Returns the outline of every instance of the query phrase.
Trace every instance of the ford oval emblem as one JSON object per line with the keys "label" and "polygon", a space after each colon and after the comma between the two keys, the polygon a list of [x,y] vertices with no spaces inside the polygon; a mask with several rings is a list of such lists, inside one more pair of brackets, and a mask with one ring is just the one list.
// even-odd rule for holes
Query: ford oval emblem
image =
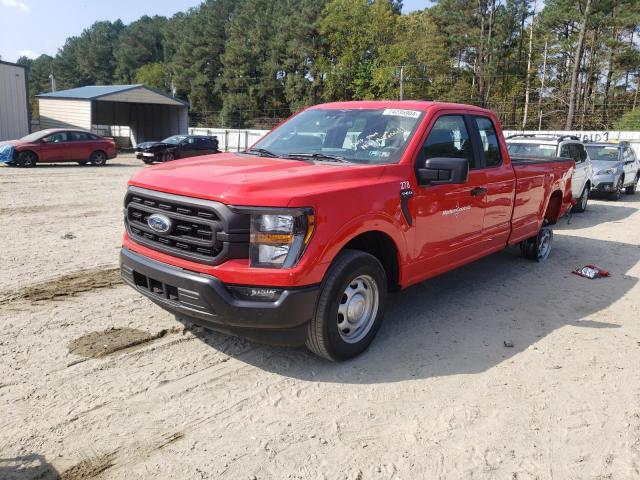
{"label": "ford oval emblem", "polygon": [[153,214],[148,217],[147,222],[148,226],[154,231],[162,234],[167,233],[171,230],[172,224],[171,219],[164,215],[160,214]]}

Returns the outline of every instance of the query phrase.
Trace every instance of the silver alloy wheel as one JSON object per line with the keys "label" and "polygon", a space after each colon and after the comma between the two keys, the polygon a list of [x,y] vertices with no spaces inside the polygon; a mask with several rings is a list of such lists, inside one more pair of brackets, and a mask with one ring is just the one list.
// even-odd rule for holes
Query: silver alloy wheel
{"label": "silver alloy wheel", "polygon": [[91,161],[93,164],[97,165],[101,165],[106,162],[106,155],[102,152],[95,152]]}
{"label": "silver alloy wheel", "polygon": [[581,209],[584,211],[586,209],[588,198],[588,190],[586,186],[585,187],[583,190],[583,193],[581,199]]}
{"label": "silver alloy wheel", "polygon": [[550,252],[551,248],[551,236],[552,234],[550,229],[544,228],[540,233],[540,237],[538,241],[538,259],[542,260],[547,258]]}
{"label": "silver alloy wheel", "polygon": [[337,322],[338,330],[342,339],[347,343],[356,343],[363,339],[369,332],[373,325],[378,312],[379,302],[379,292],[377,283],[370,275],[361,275],[352,280],[345,289],[340,300],[337,315]]}

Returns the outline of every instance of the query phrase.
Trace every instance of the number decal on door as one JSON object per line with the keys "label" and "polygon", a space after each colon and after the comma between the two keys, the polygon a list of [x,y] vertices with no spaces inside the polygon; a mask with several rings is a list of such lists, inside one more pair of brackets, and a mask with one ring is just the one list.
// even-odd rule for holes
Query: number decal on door
{"label": "number decal on door", "polygon": [[401,181],[400,184],[400,189],[403,190],[410,189],[411,187],[410,182],[408,181]]}

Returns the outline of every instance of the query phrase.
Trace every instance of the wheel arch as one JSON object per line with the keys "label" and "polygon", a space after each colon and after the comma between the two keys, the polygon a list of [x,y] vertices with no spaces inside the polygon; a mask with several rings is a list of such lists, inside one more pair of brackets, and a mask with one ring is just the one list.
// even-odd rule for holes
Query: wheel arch
{"label": "wheel arch", "polygon": [[381,230],[374,230],[362,231],[353,236],[346,241],[337,252],[336,256],[341,252],[347,249],[358,250],[370,254],[378,259],[384,268],[387,278],[388,290],[395,291],[400,289],[400,262],[398,246],[391,236]]}
{"label": "wheel arch", "polygon": [[560,212],[562,207],[563,195],[560,190],[555,190],[550,196],[547,205],[543,219],[543,223],[545,220],[550,224],[555,224],[560,216]]}

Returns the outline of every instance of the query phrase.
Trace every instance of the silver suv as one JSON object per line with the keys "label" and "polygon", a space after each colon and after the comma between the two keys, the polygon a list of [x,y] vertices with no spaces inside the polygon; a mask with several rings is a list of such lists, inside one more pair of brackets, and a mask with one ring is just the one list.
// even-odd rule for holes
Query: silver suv
{"label": "silver suv", "polygon": [[586,209],[590,191],[593,185],[593,171],[592,164],[584,144],[577,136],[567,135],[521,134],[509,136],[506,140],[510,155],[537,157],[559,157],[570,158],[576,162],[576,167],[572,179],[572,194],[578,203],[573,207],[573,212],[582,212]]}
{"label": "silver suv", "polygon": [[606,193],[616,200],[620,198],[624,188],[626,194],[635,194],[640,176],[640,162],[628,142],[622,141],[617,143],[586,143],[585,146],[592,161],[595,173],[593,184],[594,191]]}

